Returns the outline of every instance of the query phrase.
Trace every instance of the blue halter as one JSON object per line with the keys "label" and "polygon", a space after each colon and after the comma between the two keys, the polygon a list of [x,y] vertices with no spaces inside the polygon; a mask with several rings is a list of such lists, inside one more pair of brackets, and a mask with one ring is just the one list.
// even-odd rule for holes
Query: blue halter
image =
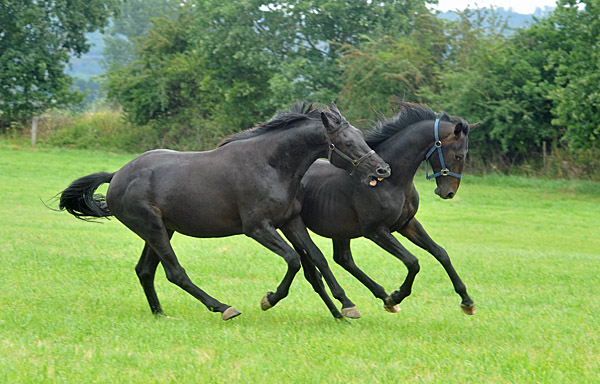
{"label": "blue halter", "polygon": [[[435,122],[434,126],[435,144],[428,152],[425,159],[426,163],[426,176],[427,180],[441,176],[452,176],[462,180],[462,174],[458,174],[451,171],[446,167],[443,156],[442,149],[442,143],[439,137],[439,123],[440,119],[438,118]],[[439,150],[438,151],[441,167],[440,171],[431,175],[428,174],[429,159],[435,150]]]}

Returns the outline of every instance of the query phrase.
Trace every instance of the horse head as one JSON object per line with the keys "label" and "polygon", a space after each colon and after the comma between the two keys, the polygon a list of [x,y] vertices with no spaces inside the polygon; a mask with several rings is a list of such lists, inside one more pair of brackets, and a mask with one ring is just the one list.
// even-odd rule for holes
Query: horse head
{"label": "horse head", "polygon": [[[430,163],[434,173],[431,175],[426,175],[428,179],[435,178],[437,186],[435,193],[443,199],[450,199],[455,196],[460,184],[462,177],[462,172],[465,160],[468,150],[468,134],[480,123],[470,124],[464,119],[456,116],[451,117],[444,112],[442,117],[434,122],[434,132],[435,140],[434,145],[427,154],[426,159]],[[433,154],[437,151],[437,156]]]}
{"label": "horse head", "polygon": [[329,144],[329,148],[328,159],[333,166],[347,170],[351,176],[357,175],[362,183],[375,187],[378,182],[391,175],[391,171],[390,166],[379,157],[365,142],[363,132],[350,124],[340,112],[333,102],[329,108],[321,112],[321,119],[326,130]]}

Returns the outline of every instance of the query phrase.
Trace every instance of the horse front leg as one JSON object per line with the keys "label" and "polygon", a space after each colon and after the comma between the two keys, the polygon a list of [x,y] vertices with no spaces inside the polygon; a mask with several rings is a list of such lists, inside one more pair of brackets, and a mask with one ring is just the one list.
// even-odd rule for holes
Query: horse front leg
{"label": "horse front leg", "polygon": [[291,284],[301,265],[299,256],[283,238],[277,233],[276,228],[270,223],[264,222],[260,224],[244,228],[244,233],[275,253],[281,256],[287,262],[287,271],[282,281],[277,288],[275,292],[268,292],[263,298],[261,302],[261,309],[267,310],[276,305],[282,299],[288,295]]}
{"label": "horse front leg", "polygon": [[349,318],[360,318],[361,316],[354,303],[346,296],[345,292],[335,278],[324,256],[317,246],[313,242],[309,235],[305,225],[300,216],[296,216],[289,221],[286,225],[281,228],[284,234],[297,249],[301,249],[305,251],[313,265],[319,270],[330,289],[333,296],[342,303],[342,315]]}
{"label": "horse front leg", "polygon": [[319,295],[335,318],[340,319],[344,317],[337,308],[329,296],[324,286],[321,273],[319,272],[314,264],[310,259],[307,253],[303,249],[295,248],[300,256],[303,271],[306,280],[310,283],[314,290]]}
{"label": "horse front leg", "polygon": [[388,228],[384,226],[380,226],[375,231],[366,231],[365,237],[371,240],[391,254],[399,259],[404,263],[408,270],[408,274],[399,289],[393,292],[389,297],[384,300],[387,311],[389,307],[396,309],[393,306],[400,304],[405,298],[411,294],[413,283],[420,269],[418,259],[402,246],[399,242],[391,233]]}
{"label": "horse front leg", "polygon": [[476,313],[476,309],[473,301],[467,293],[466,287],[456,272],[446,251],[441,246],[434,242],[424,229],[418,220],[413,217],[399,232],[416,245],[427,251],[431,254],[441,263],[448,275],[453,285],[454,289],[461,297],[461,308],[465,314],[472,315]]}
{"label": "horse front leg", "polygon": [[333,245],[334,261],[341,266],[370,290],[374,296],[380,299],[384,302],[384,307],[388,312],[393,313],[399,312],[399,307],[392,302],[390,297],[382,286],[377,283],[373,280],[356,265],[353,258],[350,245],[350,239],[332,239]]}

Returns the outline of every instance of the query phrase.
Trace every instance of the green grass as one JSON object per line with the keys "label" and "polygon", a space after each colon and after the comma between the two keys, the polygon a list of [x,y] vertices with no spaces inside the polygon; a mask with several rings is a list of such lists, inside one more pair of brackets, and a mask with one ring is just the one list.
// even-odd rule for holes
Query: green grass
{"label": "green grass", "polygon": [[[288,298],[267,312],[260,311],[260,300],[266,291],[274,289],[285,272],[284,261],[244,236],[217,239],[191,239],[177,234],[172,242],[181,262],[197,285],[244,313],[228,323],[167,281],[161,268],[156,277],[157,290],[165,311],[176,319],[154,319],[133,270],[144,244],[115,219],[101,224],[84,223],[67,214],[46,209],[39,199],[47,200],[78,177],[94,172],[116,170],[134,155],[38,148],[35,152],[0,142],[0,260],[0,383],[216,383],[223,382],[280,383],[597,383],[600,377],[600,236],[600,183],[466,175],[456,198],[445,202],[433,194],[434,183],[417,178],[422,204],[417,217],[435,240],[446,248],[479,310],[472,318],[462,314],[457,296],[441,266],[430,255],[403,241],[422,263],[411,297],[406,299],[399,314],[388,314],[364,287],[331,261],[336,276],[364,317],[354,321],[335,321],[300,273],[295,281]],[[370,242],[362,239],[352,242],[357,264],[390,291],[397,288],[407,272],[403,265]],[[314,236],[315,241],[330,260],[330,241]]]}

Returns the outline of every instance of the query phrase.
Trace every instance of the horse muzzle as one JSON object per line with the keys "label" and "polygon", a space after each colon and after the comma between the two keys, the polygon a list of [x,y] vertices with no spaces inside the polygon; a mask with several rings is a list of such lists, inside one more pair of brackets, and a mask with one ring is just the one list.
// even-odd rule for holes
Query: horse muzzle
{"label": "horse muzzle", "polygon": [[442,188],[438,187],[434,190],[437,195],[443,199],[451,199],[456,195],[456,191],[454,190],[444,190],[443,192]]}
{"label": "horse muzzle", "polygon": [[369,177],[370,179],[368,183],[369,186],[373,187],[377,186],[378,182],[384,181],[382,180],[387,177],[391,176],[391,169],[389,165],[385,163],[385,166],[381,166],[377,168],[375,172],[377,174],[375,175],[370,175]]}

